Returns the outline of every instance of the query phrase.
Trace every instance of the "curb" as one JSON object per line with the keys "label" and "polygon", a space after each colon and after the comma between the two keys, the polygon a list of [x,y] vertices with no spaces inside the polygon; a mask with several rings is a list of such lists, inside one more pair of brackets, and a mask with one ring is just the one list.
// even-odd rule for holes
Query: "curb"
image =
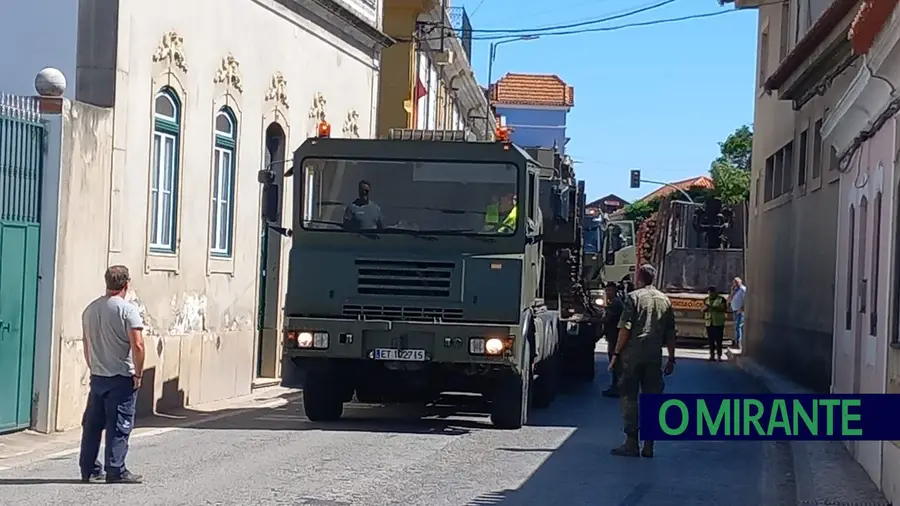
{"label": "curb", "polygon": [[[852,506],[893,506],[878,489],[864,469],[850,454],[840,441],[790,441],[774,443],[785,446],[789,453],[792,461],[793,481],[796,494],[795,505],[814,506],[839,505]],[[736,355],[728,352],[729,359],[742,371],[757,380],[767,393],[814,393],[809,390],[779,376],[749,357]]]}

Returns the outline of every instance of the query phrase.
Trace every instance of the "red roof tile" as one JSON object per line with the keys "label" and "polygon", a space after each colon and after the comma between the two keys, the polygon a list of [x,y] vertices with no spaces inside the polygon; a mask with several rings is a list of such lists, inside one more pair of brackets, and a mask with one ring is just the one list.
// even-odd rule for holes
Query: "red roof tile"
{"label": "red roof tile", "polygon": [[651,193],[640,199],[640,201],[649,201],[657,198],[664,197],[675,191],[676,191],[673,187],[683,191],[687,191],[691,188],[695,187],[706,188],[713,188],[714,184],[711,178],[707,176],[700,176],[670,183],[673,186],[664,186],[661,187]]}
{"label": "red roof tile", "polygon": [[490,86],[491,103],[496,104],[574,107],[574,88],[566,84],[561,78],[556,75],[524,74],[508,73],[496,83]]}

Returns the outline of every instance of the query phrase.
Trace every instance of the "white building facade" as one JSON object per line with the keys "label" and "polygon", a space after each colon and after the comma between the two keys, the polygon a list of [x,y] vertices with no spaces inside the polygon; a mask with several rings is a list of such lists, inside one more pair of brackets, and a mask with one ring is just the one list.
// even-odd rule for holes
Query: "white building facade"
{"label": "white building facade", "polygon": [[[208,402],[250,393],[252,385],[280,375],[281,315],[289,240],[262,226],[259,169],[270,168],[282,177],[292,153],[324,120],[332,124],[332,136],[371,137],[376,127],[380,50],[393,42],[380,31],[381,0],[214,0],[141,2],[111,2],[79,1],[76,73],[68,77],[76,101],[112,111],[110,124],[78,125],[76,106],[65,110],[75,138],[94,128],[96,139],[109,138],[108,154],[104,142],[82,143],[79,163],[109,178],[106,187],[61,187],[60,200],[68,190],[109,205],[95,208],[76,242],[60,235],[55,269],[53,317],[44,339],[39,330],[37,355],[50,361],[35,368],[36,430],[49,431],[76,427],[80,423],[89,376],[82,357],[80,313],[84,305],[103,292],[102,266],[124,263],[132,272],[132,297],[146,320],[147,362],[139,404],[146,411]],[[290,183],[281,185],[283,223],[290,223],[293,206]],[[82,272],[80,280],[73,277],[80,264]]]}
{"label": "white building facade", "polygon": [[[839,160],[840,184],[840,201],[836,271],[832,387],[834,393],[900,394],[900,251],[900,171],[896,170],[900,133],[897,113],[900,101],[895,91],[900,85],[900,11],[895,7],[893,14],[883,13],[887,18],[879,34],[878,27],[855,25],[850,35],[862,61],[849,88],[826,118],[822,128],[824,141],[833,147]],[[892,503],[900,502],[900,448],[896,441],[861,441],[845,443],[851,453]],[[854,37],[871,38],[877,32],[874,43],[861,45]]]}

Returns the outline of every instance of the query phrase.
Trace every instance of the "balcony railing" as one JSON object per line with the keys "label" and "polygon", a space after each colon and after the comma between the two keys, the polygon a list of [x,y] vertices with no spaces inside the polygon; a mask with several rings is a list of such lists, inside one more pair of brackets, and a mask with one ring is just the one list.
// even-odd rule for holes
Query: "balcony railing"
{"label": "balcony railing", "polygon": [[472,63],[471,45],[472,47],[472,27],[470,20],[464,7],[448,7],[448,14],[451,27],[454,31],[456,36],[459,40],[469,62]]}

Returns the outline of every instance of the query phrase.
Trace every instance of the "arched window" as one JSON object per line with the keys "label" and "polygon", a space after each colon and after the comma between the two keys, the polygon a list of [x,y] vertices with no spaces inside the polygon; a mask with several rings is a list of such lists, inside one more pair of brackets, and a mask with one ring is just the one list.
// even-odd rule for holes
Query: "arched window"
{"label": "arched window", "polygon": [[169,87],[160,90],[155,97],[154,110],[153,146],[151,164],[150,204],[149,208],[150,234],[149,242],[151,250],[171,253],[175,251],[177,229],[179,157],[179,148],[181,117],[181,104],[176,93]]}
{"label": "arched window", "polygon": [[231,256],[234,223],[235,171],[235,158],[237,127],[235,116],[229,108],[223,107],[216,114],[215,123],[214,158],[212,180],[211,220],[210,224],[211,244],[211,254],[218,256]]}
{"label": "arched window", "polygon": [[846,298],[845,303],[845,330],[851,330],[852,326],[853,308],[853,295],[854,273],[853,267],[855,260],[855,245],[856,241],[855,234],[855,227],[856,223],[855,216],[855,207],[851,205],[849,211],[849,223],[848,240],[849,250],[847,258]]}
{"label": "arched window", "polygon": [[872,259],[871,274],[871,286],[870,335],[877,336],[878,299],[879,301],[880,259],[881,227],[882,221],[881,217],[882,211],[882,192],[877,192],[874,204],[873,233]]}

